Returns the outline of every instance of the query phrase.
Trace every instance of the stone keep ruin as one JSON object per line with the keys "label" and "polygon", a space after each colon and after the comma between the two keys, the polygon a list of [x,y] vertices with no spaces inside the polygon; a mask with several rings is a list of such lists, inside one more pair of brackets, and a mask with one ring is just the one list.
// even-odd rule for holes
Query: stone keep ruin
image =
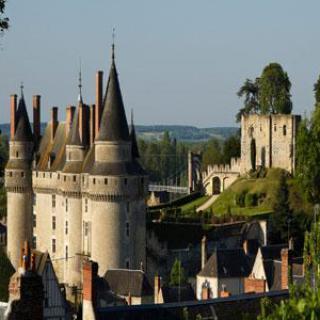
{"label": "stone keep ruin", "polygon": [[241,116],[241,158],[232,158],[230,164],[208,166],[207,170],[202,173],[202,183],[206,193],[210,195],[217,194],[223,191],[233,183],[240,175],[244,175],[252,170],[256,170],[262,167],[268,168],[275,167],[284,169],[291,174],[294,174],[296,163],[296,141],[298,126],[301,119],[301,115],[289,115],[279,114],[263,115],[254,114]]}

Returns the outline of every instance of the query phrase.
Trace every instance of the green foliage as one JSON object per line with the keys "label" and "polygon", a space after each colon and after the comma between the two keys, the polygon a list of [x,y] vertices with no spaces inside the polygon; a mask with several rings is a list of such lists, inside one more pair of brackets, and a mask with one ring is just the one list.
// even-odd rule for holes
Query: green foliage
{"label": "green foliage", "polygon": [[249,80],[251,79],[246,79],[245,83],[242,85],[237,94],[239,98],[244,98],[244,107],[240,109],[236,116],[236,121],[239,122],[241,121],[241,116],[253,113],[257,113],[259,111],[258,98],[258,85],[257,80],[255,81]]}
{"label": "green foliage", "polygon": [[0,177],[2,177],[4,173],[5,164],[6,164],[8,157],[8,151],[9,149],[8,140],[7,136],[3,135],[0,132]]}
{"label": "green foliage", "polygon": [[[237,205],[242,208],[245,207],[245,200],[247,192],[247,190],[241,190],[241,192],[236,194],[235,201],[236,201],[236,205]],[[230,206],[229,209],[230,211]]]}
{"label": "green foliage", "polygon": [[320,108],[315,108],[310,121],[306,119],[300,124],[298,134],[296,151],[297,149],[297,175],[304,190],[305,190],[305,194],[309,201],[313,203],[320,203],[320,165],[319,167],[320,160]]}
{"label": "green foliage", "polygon": [[214,138],[209,140],[208,142],[203,145],[202,150],[202,166],[205,170],[209,165],[224,164],[229,164],[232,158],[240,157],[240,131],[235,135],[231,136],[224,141],[219,140]]}
{"label": "green foliage", "polygon": [[315,101],[316,106],[319,106],[320,102],[320,75],[317,81],[314,85],[314,89]]}
{"label": "green foliage", "polygon": [[182,262],[177,259],[175,259],[175,261],[172,267],[170,274],[170,283],[169,281],[170,286],[182,286],[182,285],[186,284],[187,280],[184,269],[181,264],[181,263]]}
{"label": "green foliage", "polygon": [[244,106],[239,111],[236,116],[237,123],[241,120],[241,116],[255,113],[266,114],[274,113],[285,114],[290,114],[292,110],[291,93],[290,95],[291,84],[287,74],[278,63],[271,63],[265,67],[260,77],[254,81],[247,79],[241,87],[237,94],[239,97],[244,99]]}
{"label": "green foliage", "polygon": [[283,114],[290,114],[292,110],[291,94],[290,93],[291,84],[289,78],[287,74],[282,68],[280,64],[276,63],[272,63],[265,67],[258,81],[259,93],[258,98],[260,109],[262,114],[276,113]]}
{"label": "green foliage", "polygon": [[0,0],[0,31],[3,32],[3,31],[8,29],[9,27],[9,18],[4,15],[5,10],[6,0]]}
{"label": "green foliage", "polygon": [[275,201],[273,205],[273,210],[274,212],[271,218],[272,234],[272,238],[274,242],[279,243],[288,242],[288,223],[291,223],[292,218],[292,214],[291,210],[289,206],[289,191],[288,187],[286,174],[285,172],[281,172],[279,183],[278,187],[276,192]]}
{"label": "green foliage", "polygon": [[[153,141],[149,142],[139,139],[139,148],[142,164],[150,175],[150,181],[166,184],[168,183],[181,185],[183,181],[182,180],[186,181],[187,156],[188,152],[188,148],[186,144],[181,142],[177,142],[175,139],[171,139],[169,133],[165,132],[160,141]],[[174,179],[178,176],[177,180]]]}
{"label": "green foliage", "polygon": [[253,207],[257,205],[257,195],[254,193],[247,193],[245,196],[245,206],[248,207]]}
{"label": "green foliage", "polygon": [[0,301],[8,301],[8,287],[10,278],[14,272],[15,271],[9,260],[6,255],[3,249],[0,246],[0,276],[1,274],[0,281]]}

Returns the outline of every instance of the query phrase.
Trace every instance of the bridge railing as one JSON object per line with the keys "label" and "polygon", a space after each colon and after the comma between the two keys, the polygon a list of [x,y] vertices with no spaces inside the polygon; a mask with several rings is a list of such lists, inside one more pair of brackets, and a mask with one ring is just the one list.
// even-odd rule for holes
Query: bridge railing
{"label": "bridge railing", "polygon": [[149,185],[149,191],[152,192],[158,192],[165,191],[171,193],[179,193],[184,194],[189,192],[188,187],[171,186],[169,185]]}

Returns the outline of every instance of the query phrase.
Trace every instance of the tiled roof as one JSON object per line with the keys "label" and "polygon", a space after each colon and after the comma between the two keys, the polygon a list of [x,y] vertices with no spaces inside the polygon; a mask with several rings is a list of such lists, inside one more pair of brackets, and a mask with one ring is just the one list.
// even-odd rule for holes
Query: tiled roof
{"label": "tiled roof", "polygon": [[33,135],[28,115],[26,108],[24,97],[22,96],[19,101],[18,108],[16,112],[16,129],[13,141],[33,141]]}

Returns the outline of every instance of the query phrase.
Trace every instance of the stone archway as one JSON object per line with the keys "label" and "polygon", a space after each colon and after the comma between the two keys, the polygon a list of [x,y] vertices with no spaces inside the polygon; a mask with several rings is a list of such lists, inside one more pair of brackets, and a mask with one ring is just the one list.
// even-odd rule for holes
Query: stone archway
{"label": "stone archway", "polygon": [[213,196],[215,194],[220,194],[221,192],[221,181],[219,177],[215,176],[212,180],[212,192]]}

